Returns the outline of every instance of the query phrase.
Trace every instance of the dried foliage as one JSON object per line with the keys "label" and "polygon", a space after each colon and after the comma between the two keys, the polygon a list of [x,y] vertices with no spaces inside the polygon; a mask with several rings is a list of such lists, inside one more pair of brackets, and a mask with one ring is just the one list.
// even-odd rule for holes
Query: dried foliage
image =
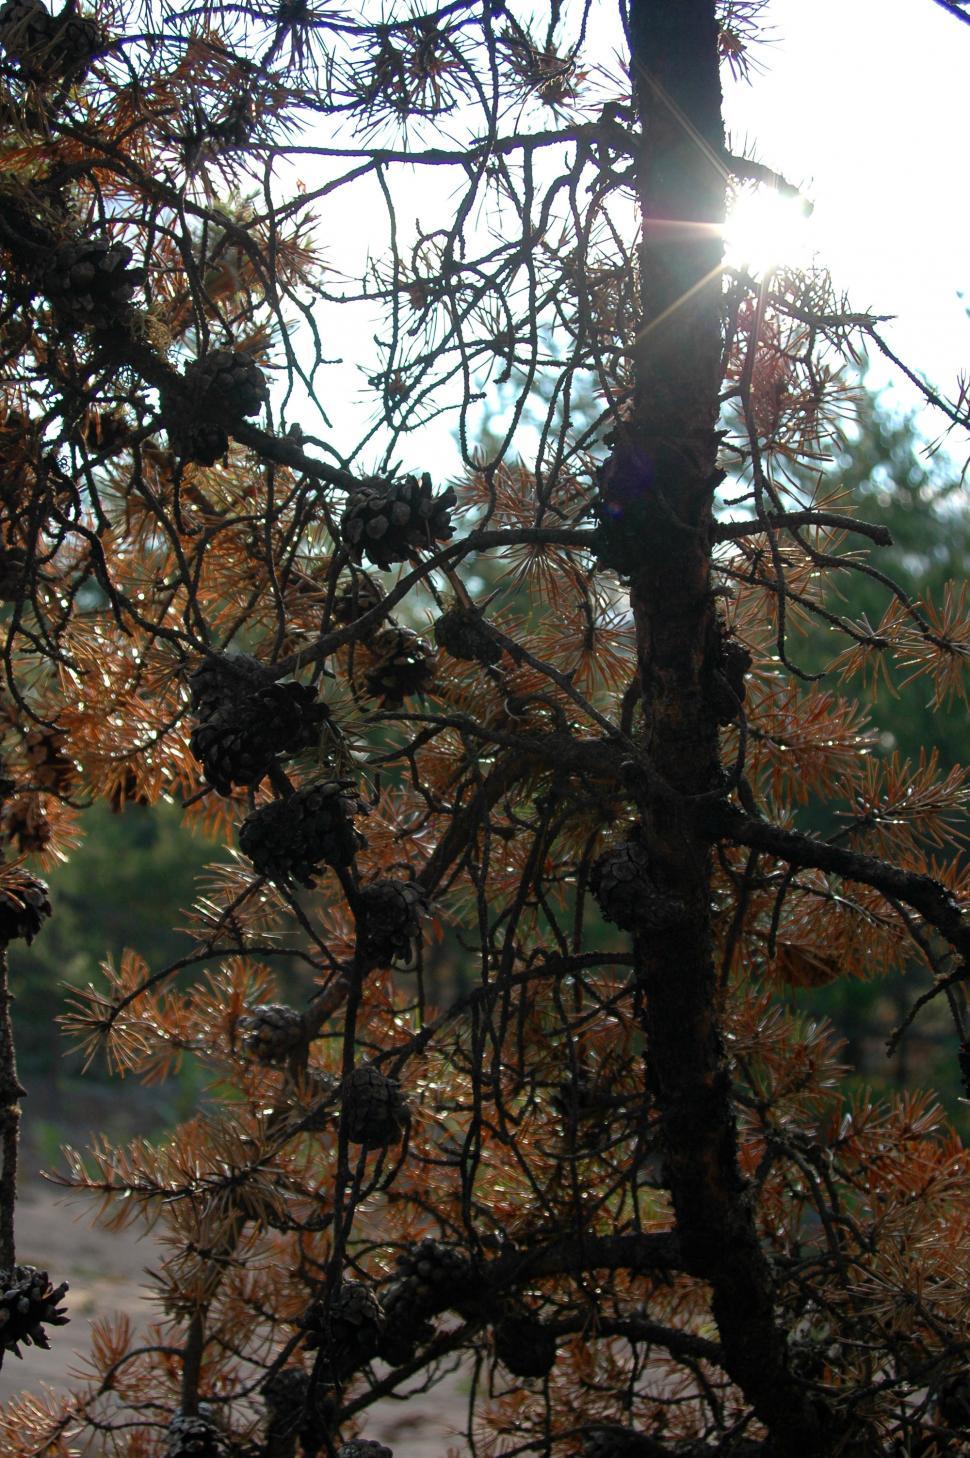
{"label": "dried foliage", "polygon": [[[852,404],[842,364],[879,340],[879,318],[850,310],[821,272],[751,275],[719,266],[726,187],[763,184],[766,171],[723,150],[716,65],[754,74],[764,3],[635,0],[622,63],[606,63],[601,6],[552,7],[542,22],[501,4],[336,8],[299,1],[46,10],[38,0],[9,0],[0,12],[0,560],[4,871],[10,937],[38,931],[47,895],[19,858],[51,862],[75,846],[86,804],[176,801],[225,848],[191,914],[192,953],[166,968],[127,954],[71,1007],[68,1034],[118,1072],[155,1082],[193,1058],[208,1081],[205,1108],[164,1141],[76,1153],[64,1178],[109,1230],[142,1220],[162,1241],[157,1322],[145,1338],[120,1319],[96,1328],[84,1381],[69,1398],[22,1397],[0,1419],[9,1458],[94,1452],[118,1458],[342,1453],[379,1395],[423,1391],[464,1360],[476,1453],[937,1457],[966,1450],[968,1157],[929,1097],[847,1103],[832,1036],[784,1011],[776,992],[927,964],[967,1070],[966,773],[885,758],[858,694],[893,665],[940,703],[966,694],[966,592],[914,603],[878,570],[885,529],[856,519],[823,469]],[[3,1267],[12,1274],[17,1082],[3,986]],[[840,616],[828,585],[849,572],[877,578],[887,599],[878,625]],[[819,621],[831,631],[833,664],[823,684],[799,671],[796,631]],[[839,818],[827,839],[798,828],[820,803]],[[281,1003],[280,958],[299,969],[300,1005]],[[496,385],[507,407],[484,437],[481,403]],[[671,244],[656,218],[688,219]]]}

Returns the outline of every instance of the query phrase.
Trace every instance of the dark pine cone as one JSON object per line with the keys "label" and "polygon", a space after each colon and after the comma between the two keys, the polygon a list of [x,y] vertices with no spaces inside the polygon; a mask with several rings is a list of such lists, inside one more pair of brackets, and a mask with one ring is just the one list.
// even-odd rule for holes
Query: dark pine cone
{"label": "dark pine cone", "polygon": [[305,1451],[314,1451],[323,1446],[331,1415],[328,1402],[323,1393],[312,1393],[310,1375],[298,1368],[289,1367],[282,1369],[267,1380],[261,1389],[269,1416],[266,1435],[268,1453],[276,1453],[278,1444],[281,1452],[288,1452],[289,1448],[285,1446],[295,1436],[299,1436]]}
{"label": "dark pine cone", "polygon": [[54,30],[45,72],[45,77],[78,84],[86,77],[91,63],[105,48],[105,38],[97,23],[91,18],[77,14],[70,0],[68,0],[54,21]]}
{"label": "dark pine cone", "polygon": [[366,958],[385,966],[394,960],[411,961],[421,936],[419,914],[427,909],[425,897],[417,882],[387,878],[374,881],[360,893],[358,908],[358,948]]}
{"label": "dark pine cone", "polygon": [[502,649],[492,636],[481,614],[475,608],[458,606],[451,609],[434,623],[434,635],[437,646],[455,658],[464,661],[474,661],[486,665],[494,665],[501,659]]}
{"label": "dark pine cone", "polygon": [[257,872],[283,884],[293,880],[310,887],[323,864],[339,868],[350,864],[363,840],[354,827],[352,816],[360,804],[348,791],[346,782],[326,781],[301,788],[285,800],[276,800],[255,810],[243,823],[239,832],[239,848],[252,862]]}
{"label": "dark pine cone", "polygon": [[225,1452],[225,1445],[218,1429],[204,1417],[179,1413],[173,1417],[169,1426],[166,1439],[165,1458],[222,1458]]}
{"label": "dark pine cone", "polygon": [[346,582],[342,580],[335,594],[332,607],[333,622],[341,626],[348,626],[352,624],[383,601],[385,594],[382,587],[372,578],[365,573],[356,570]]}
{"label": "dark pine cone", "polygon": [[624,930],[632,932],[662,931],[682,923],[685,915],[683,904],[674,896],[664,895],[655,885],[649,873],[649,860],[646,851],[638,841],[626,841],[607,851],[593,864],[590,873],[590,887],[604,918]]}
{"label": "dark pine cone", "polygon": [[20,63],[26,72],[30,73],[34,67],[41,66],[52,45],[55,28],[54,18],[40,0],[8,0],[0,9],[0,44],[10,60]]}
{"label": "dark pine cone", "polygon": [[505,1314],[493,1329],[494,1353],[512,1375],[524,1378],[544,1378],[551,1371],[556,1359],[556,1342],[553,1333],[535,1317],[524,1312]]}
{"label": "dark pine cone", "polygon": [[228,705],[212,719],[196,727],[190,738],[190,750],[202,766],[207,779],[220,794],[230,795],[233,785],[255,786],[263,779],[278,756],[296,753],[316,742],[322,722],[330,715],[326,705],[317,700],[315,688],[294,682],[271,682],[233,705]]}
{"label": "dark pine cone", "polygon": [[399,627],[386,627],[375,634],[368,644],[374,659],[366,671],[364,677],[366,692],[372,697],[381,699],[384,707],[399,707],[408,696],[423,693],[430,688],[435,676],[436,660],[434,652],[428,643],[410,629]]}
{"label": "dark pine cone", "polygon": [[206,722],[238,706],[252,694],[272,682],[269,672],[258,660],[247,654],[226,653],[205,658],[188,677],[192,711],[199,722]]}
{"label": "dark pine cone", "polygon": [[375,1440],[357,1438],[340,1445],[336,1453],[336,1458],[393,1458],[393,1451],[385,1445]]}
{"label": "dark pine cone", "polygon": [[[46,883],[17,868],[0,870],[0,947],[15,939],[23,938],[29,945],[52,910]],[[31,1271],[30,1267],[16,1268]]]}
{"label": "dark pine cone", "polygon": [[31,783],[54,793],[67,791],[78,776],[73,760],[63,752],[66,741],[64,734],[57,730],[36,726],[26,734],[24,742],[25,755],[28,762]]}
{"label": "dark pine cone", "polygon": [[432,548],[436,542],[449,541],[454,533],[449,513],[457,499],[454,489],[450,487],[437,497],[433,496],[430,476],[424,472],[420,479],[413,475],[391,480],[374,480],[350,495],[341,521],[340,536],[352,559],[359,563],[364,557],[382,570],[388,570],[392,563],[406,561],[420,548]]}
{"label": "dark pine cone", "polygon": [[213,407],[234,418],[252,416],[260,413],[268,398],[268,388],[262,371],[246,352],[219,348],[188,364],[184,372],[184,378],[188,393],[198,415]]}
{"label": "dark pine cone", "polygon": [[245,1053],[260,1063],[273,1064],[281,1062],[306,1040],[306,1030],[303,1018],[298,1010],[283,1004],[270,1003],[254,1007],[238,1019],[237,1026]]}
{"label": "dark pine cone", "polygon": [[0,1269],[0,1367],[5,1352],[11,1351],[20,1358],[19,1343],[49,1349],[49,1340],[43,1326],[62,1326],[69,1320],[60,1305],[68,1289],[66,1282],[54,1289],[46,1272],[30,1266],[17,1265],[12,1268]]}
{"label": "dark pine cone", "polygon": [[351,1368],[361,1361],[366,1361],[375,1354],[385,1325],[384,1312],[378,1300],[368,1286],[358,1282],[342,1282],[332,1298],[328,1311],[325,1298],[313,1301],[299,1323],[308,1334],[306,1342],[307,1349],[324,1348],[333,1354],[335,1359]]}
{"label": "dark pine cone", "polygon": [[127,245],[102,238],[95,239],[62,244],[55,251],[42,274],[40,286],[61,318],[79,326],[106,328],[124,319],[135,291],[144,281],[144,269],[129,269],[134,252]]}
{"label": "dark pine cone", "polygon": [[939,1389],[937,1404],[941,1422],[949,1428],[966,1432],[970,1430],[970,1379],[966,1372],[958,1372],[947,1379]]}
{"label": "dark pine cone", "polygon": [[262,371],[246,353],[227,349],[217,349],[200,359],[190,362],[184,371],[184,385],[164,400],[165,422],[171,448],[180,457],[205,466],[212,466],[228,450],[229,436],[226,423],[259,413],[268,398],[268,389]]}
{"label": "dark pine cone", "polygon": [[368,1150],[384,1149],[399,1141],[407,1120],[405,1102],[395,1081],[388,1078],[372,1065],[365,1063],[353,1068],[344,1081],[341,1092],[343,1114],[349,1142],[362,1146]]}
{"label": "dark pine cone", "polygon": [[383,1299],[386,1323],[379,1354],[392,1366],[400,1366],[412,1360],[418,1346],[431,1340],[435,1334],[435,1328],[428,1318],[461,1301],[461,1292],[467,1290],[474,1273],[470,1262],[457,1248],[426,1238],[411,1250],[397,1256],[397,1276],[386,1289]]}

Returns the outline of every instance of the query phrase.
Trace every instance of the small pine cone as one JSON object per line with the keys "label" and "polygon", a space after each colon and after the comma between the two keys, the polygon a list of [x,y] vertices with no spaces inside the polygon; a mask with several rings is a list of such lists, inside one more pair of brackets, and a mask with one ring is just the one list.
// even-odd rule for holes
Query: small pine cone
{"label": "small pine cone", "polygon": [[263,1384],[262,1393],[269,1417],[266,1434],[267,1455],[276,1453],[278,1444],[281,1452],[291,1451],[286,1444],[298,1435],[306,1452],[313,1452],[324,1446],[326,1433],[330,1430],[333,1404],[324,1391],[313,1389],[309,1374],[296,1367],[286,1367],[276,1373]]}
{"label": "small pine cone", "polygon": [[243,823],[239,832],[239,848],[252,862],[257,872],[285,885],[294,880],[310,888],[323,863],[338,868],[348,866],[364,841],[353,825],[353,814],[360,804],[348,791],[347,782],[325,781],[303,787],[285,800],[276,800],[255,810]]}
{"label": "small pine cone", "polygon": [[218,1428],[205,1417],[178,1413],[172,1419],[168,1428],[164,1458],[222,1458],[226,1451],[223,1438]]}
{"label": "small pine cone", "polygon": [[66,792],[77,778],[75,763],[64,753],[66,738],[60,731],[36,726],[25,735],[24,747],[32,783],[53,793]]}
{"label": "small pine cone", "polygon": [[359,563],[364,557],[382,570],[388,570],[392,563],[406,561],[420,548],[432,548],[436,543],[450,540],[453,535],[450,512],[457,500],[454,489],[450,487],[437,497],[433,496],[430,476],[425,472],[420,478],[414,476],[366,483],[350,495],[340,525],[341,539],[353,561]]}
{"label": "small pine cone", "polygon": [[479,662],[484,665],[494,665],[501,659],[502,649],[492,636],[482,616],[475,608],[456,606],[447,612],[434,623],[434,635],[437,646],[458,660]]}
{"label": "small pine cone", "polygon": [[505,1315],[494,1327],[493,1340],[495,1354],[511,1374],[523,1378],[545,1378],[555,1364],[557,1351],[555,1336],[543,1323],[533,1316],[524,1312],[514,1312]]}
{"label": "small pine cone", "polygon": [[356,1438],[338,1446],[336,1453],[336,1458],[393,1458],[393,1451],[380,1441]]}
{"label": "small pine cone", "polygon": [[[68,1289],[67,1282],[54,1289],[46,1272],[27,1265],[18,1265],[0,1270],[0,1367],[5,1352],[11,1351],[20,1358],[19,1343],[49,1349],[49,1340],[44,1326],[62,1326],[69,1320],[60,1305]],[[0,919],[4,911],[0,905]]]}
{"label": "small pine cone", "polygon": [[426,898],[417,882],[385,878],[373,882],[360,893],[358,908],[358,949],[369,960],[384,966],[395,960],[411,961],[421,937],[419,914],[427,910]]}
{"label": "small pine cone", "polygon": [[0,546],[0,602],[22,603],[30,587],[31,575],[26,550],[16,546]]}
{"label": "small pine cone", "polygon": [[384,707],[399,707],[407,697],[426,692],[434,681],[436,658],[431,646],[410,629],[395,626],[382,629],[370,639],[369,646],[373,660],[363,676],[367,695],[381,700]]}
{"label": "small pine cone", "polygon": [[48,888],[45,882],[16,867],[0,868],[0,946],[4,946],[13,940],[23,938],[29,945],[52,911]]}
{"label": "small pine cone", "polygon": [[235,705],[225,709],[215,718],[198,726],[190,737],[190,750],[202,766],[207,779],[220,794],[231,795],[233,785],[255,786],[263,779],[279,756],[300,752],[318,738],[321,725],[329,715],[328,707],[317,700],[315,688],[294,682],[270,682]]}
{"label": "small pine cone", "polygon": [[202,415],[205,410],[214,408],[234,418],[253,416],[260,412],[268,399],[268,387],[262,371],[246,352],[219,348],[188,364],[184,373],[185,384],[197,415]]}
{"label": "small pine cone", "polygon": [[258,660],[247,654],[226,653],[205,658],[188,677],[192,711],[199,722],[205,722],[237,707],[252,694],[272,681],[269,672]]}
{"label": "small pine cone", "polygon": [[244,1052],[255,1061],[266,1064],[275,1064],[283,1061],[306,1040],[306,1029],[303,1017],[298,1010],[283,1004],[270,1003],[254,1007],[238,1019],[236,1026],[240,1034]]}
{"label": "small pine cone", "polygon": [[385,1149],[391,1144],[399,1141],[407,1121],[406,1106],[397,1083],[383,1074],[373,1065],[364,1063],[353,1069],[344,1080],[341,1092],[343,1113],[349,1142],[362,1146],[367,1150]]}
{"label": "small pine cone", "polygon": [[129,269],[134,252],[127,245],[102,238],[65,243],[57,248],[41,275],[40,286],[62,320],[76,325],[104,329],[127,318],[131,300],[145,276],[142,268]]}
{"label": "small pine cone", "polygon": [[648,853],[638,841],[623,842],[601,855],[590,870],[590,887],[605,920],[629,932],[655,932],[669,929],[683,922],[686,913],[683,904],[675,896],[662,894],[650,877]]}
{"label": "small pine cone", "polygon": [[385,596],[383,589],[375,580],[366,574],[358,571],[339,587],[334,596],[332,607],[333,622],[341,626],[349,626],[382,602]]}

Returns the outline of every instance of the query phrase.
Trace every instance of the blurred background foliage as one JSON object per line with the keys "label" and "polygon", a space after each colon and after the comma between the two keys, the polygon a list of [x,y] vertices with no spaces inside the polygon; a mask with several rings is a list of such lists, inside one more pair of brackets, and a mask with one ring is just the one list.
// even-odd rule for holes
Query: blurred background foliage
{"label": "blurred background foliage", "polygon": [[[114,815],[101,803],[84,814],[85,840],[67,862],[46,873],[58,913],[34,946],[10,949],[21,1077],[30,1091],[24,1116],[27,1145],[44,1163],[54,1163],[59,1143],[91,1128],[118,1136],[167,1127],[190,1113],[199,1096],[193,1060],[186,1060],[178,1078],[163,1091],[111,1080],[102,1066],[80,1084],[80,1058],[68,1049],[55,1021],[70,988],[98,980],[100,963],[131,947],[156,971],[189,951],[189,938],[177,929],[197,893],[196,878],[222,850],[184,826],[178,805],[164,801],[150,809],[134,804]],[[931,453],[911,417],[862,389],[856,422],[840,454],[825,471],[860,517],[888,525],[895,545],[878,553],[878,565],[912,596],[940,602],[945,582],[963,583],[970,554],[970,515],[960,478],[944,452]],[[880,1088],[911,1086],[933,1087],[965,1135],[970,1129],[941,1003],[937,1003],[903,1039],[893,1059],[886,1058],[886,1039],[928,975],[914,967],[905,977],[837,982],[826,988],[790,990],[790,1001],[809,1018],[829,1018],[846,1041],[845,1060],[856,1072],[847,1083]],[[879,684],[871,705],[871,723],[880,733],[878,753],[896,753],[917,763],[929,744],[937,746],[943,774],[966,753],[966,716],[957,708],[931,706],[925,680]],[[460,994],[471,980],[458,936],[447,929],[430,962],[430,1000]],[[847,572],[834,608],[850,617],[878,623],[887,603],[886,589],[876,581]],[[793,659],[808,673],[825,670],[833,654],[825,632],[819,629],[791,641]],[[300,996],[284,964],[278,965],[282,992]],[[582,402],[573,402],[573,420],[582,420]],[[833,825],[803,827],[829,832]]]}

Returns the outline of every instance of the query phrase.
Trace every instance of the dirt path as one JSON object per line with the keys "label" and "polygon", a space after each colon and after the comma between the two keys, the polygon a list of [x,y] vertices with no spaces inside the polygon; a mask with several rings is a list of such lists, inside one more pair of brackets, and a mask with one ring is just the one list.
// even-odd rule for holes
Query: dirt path
{"label": "dirt path", "polygon": [[[8,1355],[0,1372],[0,1402],[20,1391],[48,1386],[60,1391],[72,1385],[89,1345],[92,1320],[118,1311],[128,1312],[137,1328],[153,1318],[157,1310],[149,1297],[144,1273],[157,1257],[153,1240],[128,1231],[111,1234],[87,1226],[84,1206],[49,1186],[35,1186],[26,1191],[18,1208],[18,1260],[48,1269],[54,1282],[69,1281],[70,1324],[51,1330],[51,1351],[25,1346],[22,1362]],[[368,1413],[361,1435],[381,1440],[392,1447],[395,1458],[438,1458],[467,1453],[467,1443],[460,1437],[465,1421],[465,1394],[460,1375],[441,1383],[432,1394],[401,1401],[383,1400]]]}

